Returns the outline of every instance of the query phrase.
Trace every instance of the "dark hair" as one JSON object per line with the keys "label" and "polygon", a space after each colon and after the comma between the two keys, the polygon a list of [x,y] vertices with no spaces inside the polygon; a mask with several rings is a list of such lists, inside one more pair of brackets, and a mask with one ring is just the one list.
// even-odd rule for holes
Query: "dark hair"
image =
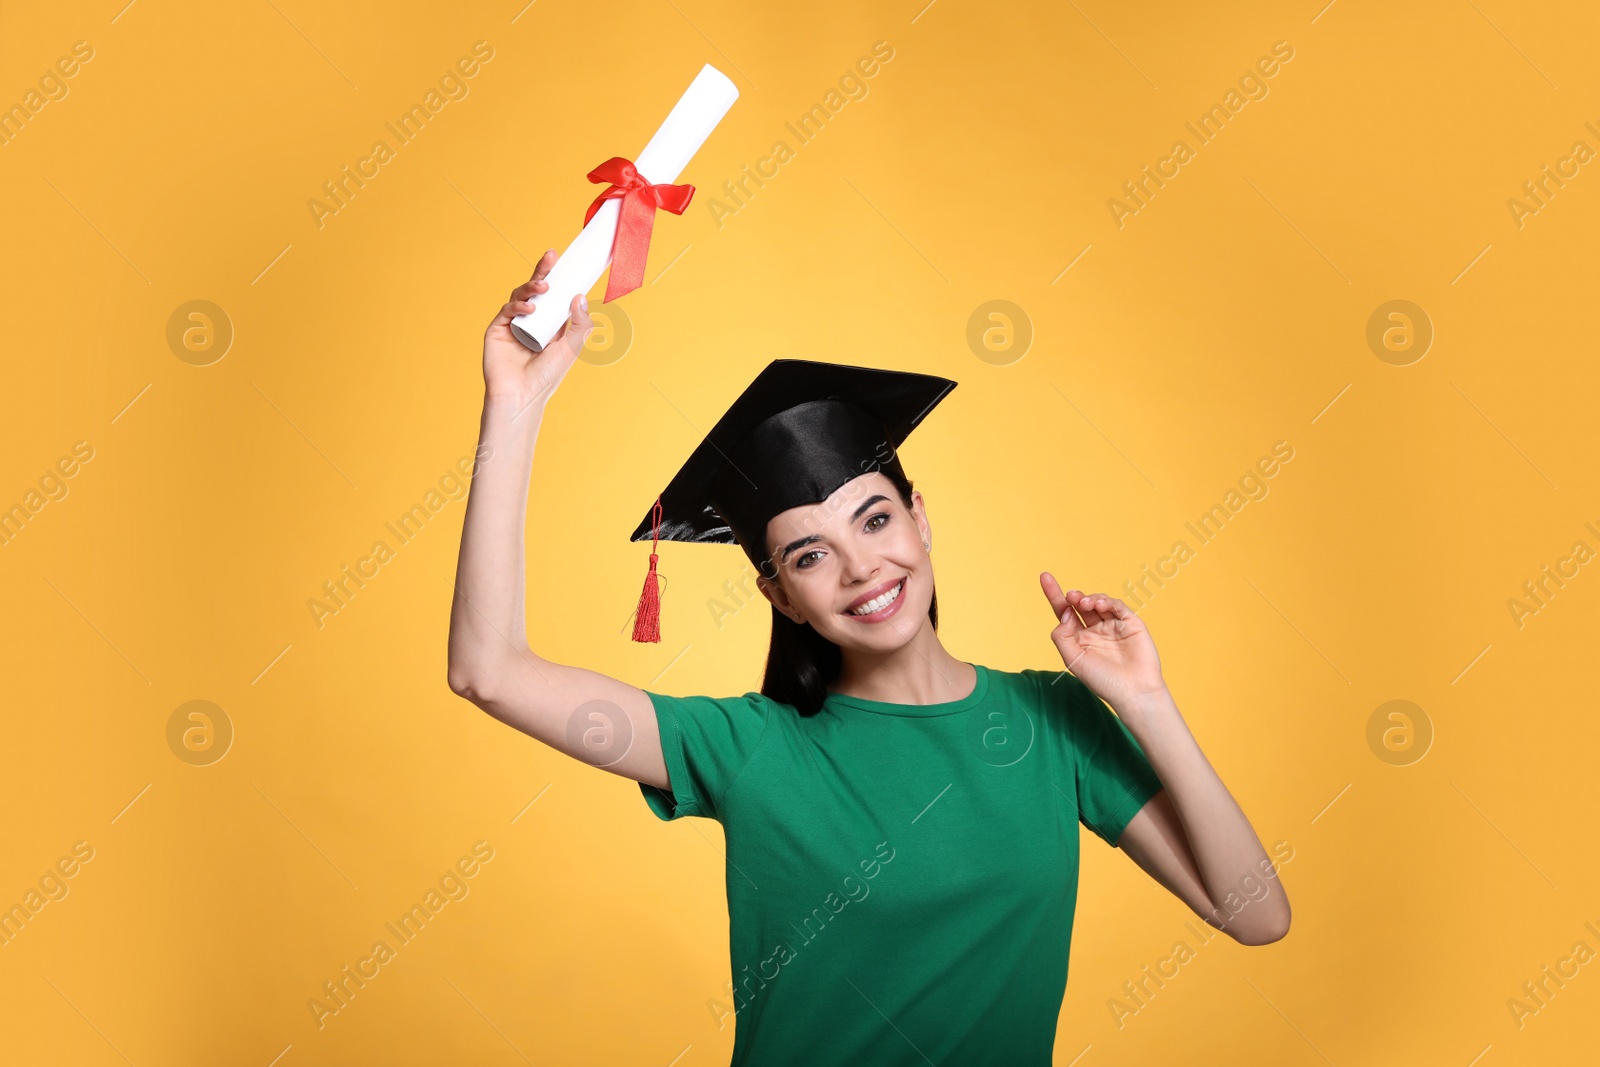
{"label": "dark hair", "polygon": [[[777,701],[792,705],[804,716],[817,714],[827,695],[826,686],[837,677],[842,665],[841,649],[808,625],[797,622],[772,605],[772,630],[761,693]],[[891,479],[908,510],[912,506],[912,485],[897,462],[875,468]],[[938,629],[936,588],[932,595],[928,616],[931,624]]]}

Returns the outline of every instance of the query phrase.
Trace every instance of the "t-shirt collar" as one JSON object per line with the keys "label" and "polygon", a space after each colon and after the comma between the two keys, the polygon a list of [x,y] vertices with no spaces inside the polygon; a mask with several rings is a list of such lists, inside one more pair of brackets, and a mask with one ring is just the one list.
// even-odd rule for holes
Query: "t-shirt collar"
{"label": "t-shirt collar", "polygon": [[869,700],[863,698],[830,692],[825,699],[823,708],[851,709],[877,714],[910,717],[933,717],[963,712],[983,702],[989,685],[988,671],[982,664],[972,664],[976,672],[976,683],[971,693],[957,700],[930,704],[908,704]]}

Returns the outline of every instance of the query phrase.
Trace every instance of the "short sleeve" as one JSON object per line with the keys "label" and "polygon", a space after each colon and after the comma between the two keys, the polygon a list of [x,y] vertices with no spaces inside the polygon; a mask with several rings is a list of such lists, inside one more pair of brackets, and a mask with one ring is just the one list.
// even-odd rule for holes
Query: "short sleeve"
{"label": "short sleeve", "polygon": [[674,697],[646,691],[655,709],[663,755],[670,782],[670,793],[640,782],[643,797],[654,814],[664,822],[688,815],[720,819],[723,799],[762,741],[772,717],[773,701],[758,693],[722,698],[702,696]]}
{"label": "short sleeve", "polygon": [[1143,751],[1122,720],[1076,677],[1066,673],[1051,687],[1051,675],[1040,680],[1046,687],[1066,690],[1051,703],[1065,704],[1068,732],[1073,747],[1074,771],[1080,821],[1113,848],[1130,820],[1163,786]]}

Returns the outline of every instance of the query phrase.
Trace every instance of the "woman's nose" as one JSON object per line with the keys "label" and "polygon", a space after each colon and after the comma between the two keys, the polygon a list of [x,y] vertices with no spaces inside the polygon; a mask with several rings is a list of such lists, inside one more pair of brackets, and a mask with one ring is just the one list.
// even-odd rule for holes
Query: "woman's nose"
{"label": "woman's nose", "polygon": [[841,563],[841,575],[844,581],[852,584],[869,579],[878,572],[878,562],[875,554],[846,547],[840,547],[839,552]]}

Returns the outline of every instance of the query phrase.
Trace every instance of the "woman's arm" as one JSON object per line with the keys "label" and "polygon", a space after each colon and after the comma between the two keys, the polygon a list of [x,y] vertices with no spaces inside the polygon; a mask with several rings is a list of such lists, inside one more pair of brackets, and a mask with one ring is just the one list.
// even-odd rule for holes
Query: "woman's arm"
{"label": "woman's arm", "polygon": [[1129,822],[1117,844],[1138,864],[1214,926],[1246,945],[1263,945],[1286,936],[1292,918],[1285,891],[1252,826],[1198,746],[1165,685],[1152,639],[1140,620],[1121,600],[1101,594],[1085,595],[1075,590],[1064,594],[1048,572],[1040,580],[1060,622],[1051,635],[1069,669],[1117,713],[1141,747],[1164,787]]}
{"label": "woman's arm", "polygon": [[1199,748],[1169,694],[1153,696],[1141,712],[1115,708],[1133,733],[1164,786],[1129,822],[1117,844],[1132,860],[1213,926],[1245,945],[1264,945],[1287,935],[1291,917],[1287,896],[1251,824]]}
{"label": "woman's arm", "polygon": [[570,320],[541,353],[533,354],[510,333],[510,318],[531,310],[530,298],[549,289],[544,279],[558,258],[552,249],[542,257],[529,281],[516,289],[486,331],[484,347],[485,400],[480,425],[479,457],[467,504],[449,632],[448,681],[451,690],[503,722],[579,760],[663,789],[669,788],[654,708],[647,694],[632,685],[589,670],[553,663],[529,650],[525,626],[525,534],[530,476],[537,436],[549,401],[576,359],[592,326],[584,296],[573,299]]}

